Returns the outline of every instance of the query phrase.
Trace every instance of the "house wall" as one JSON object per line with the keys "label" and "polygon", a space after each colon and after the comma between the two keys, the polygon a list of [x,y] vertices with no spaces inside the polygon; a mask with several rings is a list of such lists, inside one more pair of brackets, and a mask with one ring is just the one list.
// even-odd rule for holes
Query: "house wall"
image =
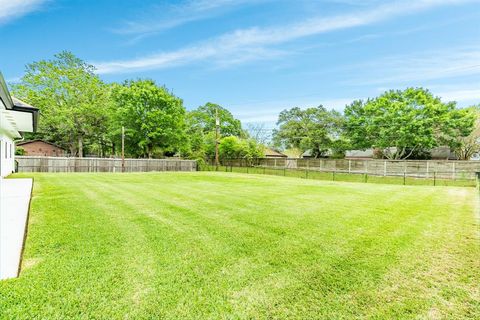
{"label": "house wall", "polygon": [[64,156],[66,152],[62,149],[56,146],[40,141],[33,141],[31,142],[19,145],[18,147],[24,149],[25,151],[25,155],[32,156],[52,156],[57,157]]}
{"label": "house wall", "polygon": [[0,133],[0,176],[5,177],[13,172],[14,172],[15,166],[14,160],[15,156],[15,146],[14,142],[12,138],[4,134]]}

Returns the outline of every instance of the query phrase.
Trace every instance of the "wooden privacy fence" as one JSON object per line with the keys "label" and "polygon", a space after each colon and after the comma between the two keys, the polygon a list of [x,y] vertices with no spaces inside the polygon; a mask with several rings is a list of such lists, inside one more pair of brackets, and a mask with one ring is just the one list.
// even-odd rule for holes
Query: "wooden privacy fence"
{"label": "wooden privacy fence", "polygon": [[[18,163],[18,172],[122,172],[122,160],[117,158],[85,158],[61,157],[26,156],[15,156]],[[125,159],[125,172],[140,172],[163,171],[197,171],[197,162],[193,160],[165,159]]]}
{"label": "wooden privacy fence", "polygon": [[255,166],[294,169],[304,169],[316,171],[349,173],[356,174],[365,174],[381,176],[405,176],[423,178],[433,178],[434,174],[437,178],[448,179],[475,179],[475,173],[480,171],[480,161],[461,161],[439,160],[392,160],[360,159],[298,159],[276,158],[264,158],[251,160],[241,159],[225,159],[221,163],[228,166]]}

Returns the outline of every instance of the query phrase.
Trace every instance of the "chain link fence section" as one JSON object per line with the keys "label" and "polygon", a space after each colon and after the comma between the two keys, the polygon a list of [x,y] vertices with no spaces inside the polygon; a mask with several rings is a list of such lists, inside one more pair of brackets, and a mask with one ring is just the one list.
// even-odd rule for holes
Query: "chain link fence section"
{"label": "chain link fence section", "polygon": [[427,160],[423,161],[415,160],[385,160],[309,159],[264,158],[262,159],[223,159],[219,168],[215,166],[213,160],[207,162],[207,170],[218,170],[223,171],[281,175],[328,180],[365,182],[377,182],[401,184],[424,185],[476,186],[476,172],[480,170],[480,162],[474,161],[445,161]]}

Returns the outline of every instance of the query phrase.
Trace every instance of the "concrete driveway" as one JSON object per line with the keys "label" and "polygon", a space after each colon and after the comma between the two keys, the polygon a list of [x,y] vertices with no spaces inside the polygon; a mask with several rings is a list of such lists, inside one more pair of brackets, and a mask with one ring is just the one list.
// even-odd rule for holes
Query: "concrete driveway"
{"label": "concrete driveway", "polygon": [[0,280],[17,277],[18,275],[27,224],[28,215],[32,186],[33,182],[32,179],[0,179]]}

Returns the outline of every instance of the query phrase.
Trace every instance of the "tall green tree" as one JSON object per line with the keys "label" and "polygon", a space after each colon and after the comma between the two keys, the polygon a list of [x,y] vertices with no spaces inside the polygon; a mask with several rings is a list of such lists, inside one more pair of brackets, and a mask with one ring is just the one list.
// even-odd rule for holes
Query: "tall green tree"
{"label": "tall green tree", "polygon": [[260,158],[264,156],[263,150],[263,146],[259,144],[253,139],[244,139],[234,136],[229,136],[221,139],[219,146],[219,153],[221,158],[226,159],[239,159],[237,158],[249,159]]}
{"label": "tall green tree", "polygon": [[473,156],[480,153],[480,105],[475,105],[477,106],[472,106],[466,109],[466,111],[471,113],[475,118],[475,123],[474,128],[471,133],[467,136],[460,136],[454,149],[456,155],[459,159],[464,160],[469,160]]}
{"label": "tall green tree", "polygon": [[432,95],[428,90],[421,88],[408,88],[404,90],[390,90],[376,98],[365,101],[355,101],[345,109],[346,128],[348,136],[355,147],[360,149],[377,148],[384,150],[384,155],[390,159],[406,159],[415,152],[443,145],[454,147],[460,137],[468,136],[473,128],[474,118],[464,110],[457,109],[454,102],[444,103],[439,98]]}
{"label": "tall green tree", "polygon": [[314,157],[319,157],[326,154],[330,150],[337,152],[341,152],[344,148],[344,144],[342,138],[342,133],[343,119],[341,114],[334,110],[328,110],[321,105],[319,107],[303,109],[296,107],[281,112],[278,119],[277,124],[279,128],[273,131],[273,140],[275,145],[284,148],[298,148],[304,151],[311,150]]}
{"label": "tall green tree", "polygon": [[126,137],[125,142],[127,152],[132,156],[147,157],[170,155],[185,150],[188,146],[186,145],[185,122],[185,116],[186,112],[181,99],[175,96],[164,87],[160,87],[152,80],[130,80],[121,85],[115,85],[112,91],[112,95],[116,111],[115,118],[117,137],[121,136],[120,135],[121,126],[125,126],[125,133]]}
{"label": "tall green tree", "polygon": [[188,129],[188,135],[190,143],[192,157],[197,158],[214,157],[215,151],[215,142],[216,138],[215,134],[216,126],[216,119],[217,113],[219,120],[219,138],[232,136],[245,137],[246,135],[242,128],[240,120],[234,118],[230,111],[216,104],[210,102],[197,108],[188,113],[187,119]]}
{"label": "tall green tree", "polygon": [[225,108],[221,107],[220,105],[208,102],[208,103],[195,109],[190,112],[192,120],[192,124],[194,124],[200,128],[206,133],[215,131],[216,122],[216,114],[218,111],[218,117],[220,121],[220,132],[222,137],[233,136],[244,137],[245,133],[242,129],[241,122],[232,115],[230,111]]}
{"label": "tall green tree", "polygon": [[25,73],[19,83],[13,86],[13,94],[19,98],[34,105],[40,109],[41,117],[39,128],[39,136],[67,148],[72,155],[83,156],[86,141],[97,142],[100,136],[104,135],[108,126],[108,115],[111,107],[108,88],[94,72],[94,67],[83,61],[69,52],[65,51],[55,55],[54,59],[35,62],[27,65]]}

